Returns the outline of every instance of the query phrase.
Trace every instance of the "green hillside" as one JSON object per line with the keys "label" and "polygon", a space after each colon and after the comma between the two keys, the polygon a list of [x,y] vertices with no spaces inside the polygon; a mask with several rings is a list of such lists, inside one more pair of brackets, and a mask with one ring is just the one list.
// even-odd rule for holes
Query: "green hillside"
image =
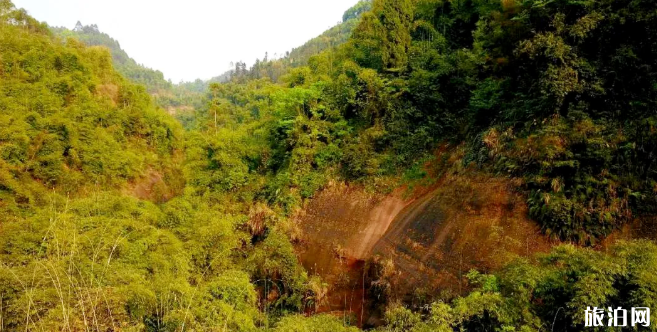
{"label": "green hillside", "polygon": [[174,156],[182,147],[182,130],[171,118],[155,108],[143,88],[130,82],[113,70],[112,59],[104,48],[87,47],[72,38],[63,44],[52,35],[46,26],[33,20],[22,11],[3,12],[2,40],[2,53],[0,109],[2,109],[2,177],[3,209],[47,202],[46,193],[52,189],[72,194],[86,186],[117,186],[136,179],[151,168],[161,171],[173,163]]}
{"label": "green hillside", "polygon": [[342,18],[342,22],[326,31],[319,36],[310,40],[303,45],[294,49],[286,56],[292,65],[296,67],[306,65],[310,57],[318,54],[325,50],[338,46],[348,41],[352,32],[357,25],[362,14],[370,10],[372,1],[370,0],[362,0],[345,12]]}
{"label": "green hillside", "polygon": [[146,86],[149,93],[155,93],[163,89],[170,89],[173,85],[165,79],[162,72],[145,67],[134,60],[122,49],[119,43],[108,35],[100,31],[96,25],[83,26],[79,21],[75,28],[71,30],[61,27],[56,27],[50,28],[54,33],[64,39],[75,38],[89,46],[103,46],[109,49],[116,70],[125,77],[132,81]]}
{"label": "green hillside", "polygon": [[[163,73],[157,70],[151,69],[139,64],[123,50],[118,42],[105,33],[101,32],[96,25],[89,25],[85,26],[78,22],[75,28],[71,30],[61,27],[50,27],[51,31],[64,40],[74,38],[89,46],[100,46],[108,48],[111,55],[113,65],[117,72],[131,81],[144,86],[149,94],[153,97],[157,105],[164,108],[170,113],[184,120],[192,109],[200,106],[203,102],[203,89],[194,88],[193,83],[187,83],[173,84],[165,79]],[[203,88],[207,88],[207,84],[202,84]]]}
{"label": "green hillside", "polygon": [[[657,320],[657,248],[652,234],[639,234],[629,241],[612,241],[621,228],[638,220],[654,229],[657,203],[657,104],[657,5],[649,0],[533,0],[515,1],[455,0],[377,0],[359,3],[345,13],[342,23],[279,60],[260,59],[250,69],[240,62],[227,82],[196,82],[174,87],[159,72],[144,68],[128,57],[116,41],[93,26],[52,30],[6,0],[0,0],[0,319],[0,331],[360,331],[583,331],[585,307],[651,307],[652,331]],[[476,173],[507,180],[526,204],[526,212],[555,244],[549,253],[514,259],[502,269],[465,272],[439,293],[395,294],[394,284],[405,278],[403,269],[379,257],[354,263],[337,245],[333,250],[340,262],[361,266],[360,316],[347,305],[319,314],[334,286],[302,267],[295,248],[306,243],[297,218],[322,189],[341,183],[374,196],[440,186],[443,179]],[[189,107],[182,125],[161,107]],[[365,312],[381,314],[381,319],[356,327]],[[341,275],[336,283],[350,284],[349,275]]]}

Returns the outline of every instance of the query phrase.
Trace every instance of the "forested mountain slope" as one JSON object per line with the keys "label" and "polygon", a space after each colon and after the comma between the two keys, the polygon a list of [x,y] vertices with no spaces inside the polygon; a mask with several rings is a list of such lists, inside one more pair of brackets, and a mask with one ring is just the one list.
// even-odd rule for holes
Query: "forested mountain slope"
{"label": "forested mountain slope", "polygon": [[[308,65],[286,71],[281,79],[289,96],[277,103],[280,94],[265,93],[275,99],[266,106],[275,110],[279,137],[271,147],[276,166],[296,166],[295,154],[303,145],[304,158],[332,158],[330,164],[316,159],[305,172],[338,171],[348,179],[367,179],[395,174],[429,154],[442,141],[462,146],[465,161],[498,173],[523,178],[532,217],[541,223],[545,231],[559,238],[591,243],[604,237],[635,215],[654,213],[656,174],[652,165],[655,144],[652,78],[653,50],[648,41],[654,19],[641,3],[617,1],[595,2],[506,3],[461,1],[448,2],[428,1],[374,2],[373,11],[364,14],[348,43],[310,58]],[[233,84],[212,87],[214,104],[225,101],[238,110],[252,102],[249,94],[271,83],[252,80],[270,76],[258,73],[268,64],[260,64],[244,75],[249,82],[237,79]],[[250,107],[249,115],[257,119],[261,109]],[[620,31],[628,31],[628,39]]]}
{"label": "forested mountain slope", "polygon": [[170,113],[184,119],[189,112],[202,104],[202,94],[207,87],[205,83],[201,84],[202,88],[195,88],[194,83],[187,83],[173,84],[165,79],[161,71],[148,68],[132,59],[121,47],[119,42],[100,30],[95,24],[85,26],[78,22],[73,30],[62,27],[50,27],[51,31],[65,41],[69,38],[74,38],[89,46],[100,46],[108,48],[111,55],[113,64],[117,72],[135,83],[143,85],[149,94],[153,96],[157,105],[164,108]]}
{"label": "forested mountain slope", "polygon": [[321,35],[310,40],[303,45],[294,49],[286,56],[292,65],[296,67],[306,65],[311,56],[318,54],[327,49],[338,46],[348,41],[354,29],[358,24],[361,15],[370,10],[372,2],[371,0],[362,0],[345,12],[342,18],[342,22],[321,34]]}
{"label": "forested mountain slope", "polygon": [[[622,1],[536,1],[514,2],[482,1],[374,1],[371,12],[365,12],[348,42],[309,58],[308,65],[288,70],[274,83],[256,71],[268,65],[262,64],[227,84],[211,86],[211,103],[196,116],[207,133],[222,136],[245,130],[243,142],[251,140],[261,156],[254,166],[254,152],[235,151],[244,171],[255,168],[266,176],[254,198],[288,213],[335,179],[362,184],[371,190],[384,192],[402,183],[422,182],[432,175],[469,173],[475,170],[510,179],[525,197],[529,216],[538,223],[543,233],[553,238],[593,246],[637,217],[653,224],[656,177],[652,164],[656,142],[653,81],[654,57],[650,34],[656,23],[650,2]],[[506,306],[508,316],[490,319],[492,312],[484,309],[518,290],[513,288],[500,292],[498,279],[491,279],[485,298],[471,298],[449,325],[462,328],[484,319],[488,328],[512,325],[540,329],[553,319],[559,306],[579,307],[575,300],[586,292],[560,290],[562,286],[528,273],[513,276],[533,285],[525,296],[537,298],[536,302]],[[604,276],[593,271],[594,253],[583,249],[581,258],[568,254],[560,264],[577,264],[578,259],[586,261],[568,287],[593,287],[586,279],[616,280],[601,288],[612,293],[596,293],[596,303],[605,306],[631,298],[638,303],[651,303],[652,295],[644,297],[620,286],[623,273]],[[245,175],[227,183],[235,168],[217,160],[210,174],[224,174],[217,183],[205,180],[206,187],[238,189],[248,186]],[[644,242],[617,248],[635,251],[629,256],[642,260],[647,271],[653,271],[654,245]],[[374,274],[370,296],[385,298],[386,286],[396,273],[385,266]],[[573,308],[553,323],[561,329],[582,327],[581,313]],[[652,280],[635,286],[650,292]],[[548,305],[544,294],[560,294]],[[515,310],[531,312],[531,316],[515,316]],[[489,295],[496,299],[484,305],[480,302]],[[536,282],[549,291],[539,294]],[[480,311],[469,311],[476,302]],[[433,154],[440,145],[444,153]]]}
{"label": "forested mountain slope", "polygon": [[74,193],[87,186],[117,186],[136,179],[151,167],[163,173],[168,165],[172,165],[176,152],[182,149],[182,130],[178,124],[155,107],[142,87],[129,82],[113,70],[112,59],[104,48],[88,47],[71,38],[64,45],[54,38],[46,26],[35,21],[20,11],[3,12],[2,40],[2,54],[0,107],[2,111],[2,178],[3,208],[13,208],[45,201],[44,193],[53,188],[64,193]]}
{"label": "forested mountain slope", "polygon": [[85,26],[78,22],[73,30],[69,30],[63,27],[56,27],[50,28],[54,33],[64,39],[71,38],[75,38],[89,46],[104,46],[108,48],[118,72],[134,82],[140,83],[146,86],[149,92],[155,92],[161,89],[171,88],[172,84],[164,79],[164,74],[160,71],[151,69],[139,64],[126,53],[121,47],[119,43],[108,35],[100,31],[96,25],[89,25]]}
{"label": "forested mountain slope", "polygon": [[[97,331],[267,330],[286,331],[356,331],[353,325],[367,321],[345,306],[338,312],[314,316],[340,285],[356,285],[348,274],[331,284],[301,267],[294,248],[307,240],[298,218],[320,190],[342,181],[377,196],[421,186],[451,188],[446,180],[467,181],[456,187],[462,195],[486,184],[467,185],[478,174],[515,187],[512,195],[526,202],[528,214],[545,235],[577,244],[557,246],[548,254],[516,259],[486,272],[460,271],[455,282],[435,294],[396,294],[394,284],[406,276],[385,256],[359,262],[362,304],[383,313],[383,320],[370,327],[383,331],[523,330],[580,330],[585,307],[655,307],[657,296],[657,246],[649,239],[609,244],[603,252],[591,247],[636,218],[654,223],[657,179],[653,163],[657,140],[655,105],[655,3],[642,0],[608,0],[600,1],[374,0],[368,12],[363,2],[344,13],[354,27],[347,41],[320,45],[329,47],[296,66],[267,60],[235,73],[230,82],[210,85],[186,130],[158,106],[145,88],[122,77],[107,48],[89,47],[74,39],[63,40],[7,0],[0,0],[0,249],[0,330]],[[504,201],[444,201],[445,206],[499,211],[504,219]],[[337,245],[332,251],[339,262],[350,258]]]}
{"label": "forested mountain slope", "polygon": [[[255,258],[239,257],[240,263],[232,262],[232,250],[245,245],[237,228],[243,217],[217,212],[201,200],[180,199],[163,203],[184,191],[182,127],[170,116],[155,106],[143,87],[128,81],[113,69],[111,56],[106,48],[88,47],[74,39],[63,42],[45,26],[4,0],[0,5],[0,228],[0,330],[78,331],[83,330],[164,330],[183,324],[192,329],[224,328],[253,330],[261,317],[256,306],[256,293],[246,268]],[[132,188],[153,178],[161,179],[148,188],[150,201],[136,199]]]}
{"label": "forested mountain slope", "polygon": [[[212,83],[225,83],[233,76],[243,75],[246,71],[246,65],[242,62],[236,62],[235,68],[205,81],[198,79],[192,82],[182,82],[174,84],[166,80],[161,71],[148,68],[132,59],[121,47],[118,41],[100,31],[96,24],[86,25],[78,21],[73,31],[63,27],[51,27],[52,32],[65,40],[69,38],[75,38],[89,46],[103,46],[109,49],[116,70],[131,81],[144,85],[149,93],[154,96],[157,104],[165,108],[172,114],[183,113],[178,116],[187,119],[187,112],[191,108],[200,108],[202,95]],[[337,46],[346,42],[357,24],[361,15],[371,8],[371,0],[363,0],[344,13],[342,23],[338,24],[312,40],[286,54],[283,58],[269,62],[266,55],[262,60],[256,59],[256,65],[250,71],[254,76],[261,77],[267,76],[275,80],[290,67],[296,67],[307,64],[309,58],[329,48]],[[260,68],[261,61],[267,68]]]}
{"label": "forested mountain slope", "polygon": [[248,69],[244,62],[239,61],[234,64],[235,68],[230,70],[222,75],[214,78],[205,83],[224,83],[228,81],[233,77],[238,79],[242,78],[255,79],[268,78],[274,82],[278,82],[280,78],[292,68],[306,66],[310,58],[325,51],[339,46],[347,42],[356,26],[359,24],[361,15],[370,10],[371,6],[371,0],[361,0],[356,4],[347,10],[344,14],[341,22],[314,38],[302,45],[293,49],[278,59],[269,59],[268,53],[261,59],[257,59],[252,67]]}

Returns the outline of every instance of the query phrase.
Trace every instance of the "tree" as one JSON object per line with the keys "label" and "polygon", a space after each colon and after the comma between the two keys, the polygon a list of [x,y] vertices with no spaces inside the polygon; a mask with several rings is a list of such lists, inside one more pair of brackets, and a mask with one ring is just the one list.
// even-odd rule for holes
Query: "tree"
{"label": "tree", "polygon": [[385,69],[391,71],[398,71],[405,70],[408,60],[408,53],[411,43],[411,39],[410,30],[412,25],[414,8],[412,0],[404,0],[400,1],[390,0],[375,0],[373,4],[372,12],[378,19],[385,32],[383,37],[382,54],[382,61]]}

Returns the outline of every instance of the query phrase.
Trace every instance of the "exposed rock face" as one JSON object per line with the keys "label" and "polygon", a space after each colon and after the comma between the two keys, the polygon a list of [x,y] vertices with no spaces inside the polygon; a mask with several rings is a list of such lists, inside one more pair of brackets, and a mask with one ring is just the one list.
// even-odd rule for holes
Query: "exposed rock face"
{"label": "exposed rock face", "polygon": [[319,308],[319,312],[330,312],[349,316],[362,326],[362,319],[367,317],[365,301],[367,282],[364,270],[365,261],[371,257],[373,248],[383,236],[396,215],[408,204],[409,200],[402,199],[400,195],[376,196],[368,194],[360,188],[343,185],[336,185],[325,190],[312,200],[297,220],[303,232],[304,242],[297,247],[301,262],[311,274],[320,275],[330,286],[327,303]]}
{"label": "exposed rock face", "polygon": [[306,266],[311,273],[321,273],[330,269],[334,259],[347,258],[358,260],[365,260],[371,257],[372,250],[387,230],[395,217],[409,202],[396,195],[386,196],[375,196],[365,193],[362,189],[343,185],[338,185],[325,190],[312,200],[302,215],[298,217],[299,225],[303,230],[305,242],[309,244],[302,249],[301,259],[308,258],[310,265]]}
{"label": "exposed rock face", "polygon": [[489,272],[520,256],[530,256],[537,252],[547,252],[553,244],[541,233],[537,224],[528,219],[525,201],[521,195],[514,192],[508,180],[475,175],[447,177],[438,188],[414,201],[397,215],[386,233],[374,247],[373,253],[393,260],[399,278],[396,283],[399,297],[407,297],[410,292],[420,291],[425,294],[436,294],[447,291],[457,295],[467,289],[464,276],[472,269]]}
{"label": "exposed rock face", "polygon": [[[320,312],[330,312],[365,327],[379,325],[382,321],[382,303],[402,300],[409,305],[419,307],[438,298],[446,299],[467,292],[469,288],[466,275],[472,268],[482,272],[492,272],[518,257],[533,257],[536,253],[547,252],[558,243],[542,234],[538,225],[529,219],[524,196],[516,190],[520,184],[505,178],[498,178],[468,170],[445,175],[431,188],[404,199],[401,190],[390,195],[373,195],[358,187],[343,185],[331,186],[310,202],[296,220],[303,233],[303,241],[297,248],[301,262],[311,274],[319,275],[328,285],[325,302],[316,309]],[[601,250],[618,240],[644,238],[657,239],[657,222],[652,218],[638,218],[597,245]]]}
{"label": "exposed rock face", "polygon": [[416,296],[430,297],[440,294],[460,294],[469,288],[464,276],[473,268],[486,273],[498,268],[517,256],[530,256],[537,252],[548,251],[552,244],[541,232],[537,224],[528,219],[524,197],[512,190],[516,186],[509,180],[468,172],[467,175],[447,175],[434,189],[410,199],[402,198],[401,191],[387,196],[370,195],[360,188],[338,185],[325,190],[312,200],[297,220],[303,232],[304,244],[298,246],[300,260],[310,273],[320,275],[331,287],[328,294],[329,304],[319,310],[326,312],[351,312],[360,325],[365,325],[369,316],[373,315],[370,287],[375,277],[364,263],[376,256],[379,262],[387,262],[386,282],[389,286],[387,296],[389,300],[404,300],[414,302]]}

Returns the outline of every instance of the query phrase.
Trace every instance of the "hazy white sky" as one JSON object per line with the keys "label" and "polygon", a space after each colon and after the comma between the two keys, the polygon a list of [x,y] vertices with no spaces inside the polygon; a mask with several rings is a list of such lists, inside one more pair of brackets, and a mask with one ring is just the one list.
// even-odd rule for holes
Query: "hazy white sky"
{"label": "hazy white sky", "polygon": [[26,9],[30,15],[53,26],[62,26],[72,29],[79,19],[84,25],[97,24],[99,29],[119,41],[123,49],[138,62],[163,72],[166,77],[176,83],[181,80],[208,79],[227,70],[231,61],[244,61],[250,65],[257,58],[262,58],[267,51],[272,58],[275,53],[282,54],[304,43],[340,21],[344,11],[355,4],[357,0],[219,0],[212,1],[190,0],[12,0],[17,7]]}

